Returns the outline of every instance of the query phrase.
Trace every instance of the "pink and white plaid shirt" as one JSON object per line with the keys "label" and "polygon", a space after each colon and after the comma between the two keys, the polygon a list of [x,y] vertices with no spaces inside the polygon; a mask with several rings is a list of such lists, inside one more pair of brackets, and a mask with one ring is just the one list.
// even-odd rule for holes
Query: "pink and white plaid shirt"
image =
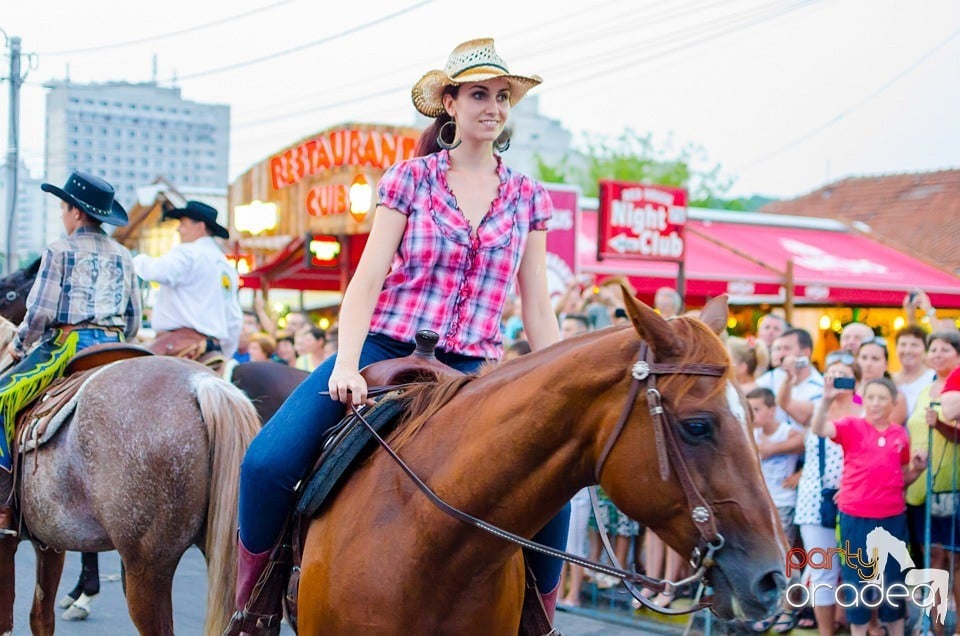
{"label": "pink and white plaid shirt", "polygon": [[505,300],[517,274],[529,232],[546,230],[552,211],[551,199],[540,184],[504,165],[498,156],[499,194],[475,232],[461,212],[446,179],[450,158],[445,150],[434,154],[405,161],[391,167],[379,181],[379,204],[408,216],[407,226],[375,309],[370,330],[411,344],[418,329],[430,329],[441,335],[438,347],[447,352],[498,360],[502,353],[500,322]]}

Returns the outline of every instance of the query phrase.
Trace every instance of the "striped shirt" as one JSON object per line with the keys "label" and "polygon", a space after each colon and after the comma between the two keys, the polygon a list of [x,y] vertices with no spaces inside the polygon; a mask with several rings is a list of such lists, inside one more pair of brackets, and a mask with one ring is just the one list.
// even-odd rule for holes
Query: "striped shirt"
{"label": "striped shirt", "polygon": [[14,346],[21,355],[38,340],[55,337],[55,329],[59,326],[85,324],[121,328],[128,339],[135,336],[141,324],[141,307],[138,283],[131,256],[127,249],[107,236],[101,228],[81,226],[64,239],[53,242],[43,253],[39,272],[27,299],[27,312],[14,340]]}
{"label": "striped shirt", "polygon": [[446,179],[449,163],[448,152],[441,152],[402,162],[391,167],[380,180],[378,204],[408,216],[406,228],[377,302],[370,330],[411,344],[417,331],[427,328],[440,334],[438,347],[446,352],[498,360],[503,351],[500,322],[506,297],[515,280],[530,231],[545,231],[552,212],[552,202],[540,184],[504,165],[498,156],[499,194],[475,231],[460,210]]}

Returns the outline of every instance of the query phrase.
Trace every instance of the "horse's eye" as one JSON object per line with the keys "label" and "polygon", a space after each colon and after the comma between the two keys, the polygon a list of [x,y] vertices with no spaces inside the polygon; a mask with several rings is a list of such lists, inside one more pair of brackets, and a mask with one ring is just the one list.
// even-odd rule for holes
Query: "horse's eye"
{"label": "horse's eye", "polygon": [[16,300],[17,296],[17,292],[12,290],[6,292],[5,297],[7,301],[12,302]]}
{"label": "horse's eye", "polygon": [[681,421],[681,430],[690,441],[700,441],[708,439],[712,435],[713,427],[713,423],[711,419],[705,416],[694,416]]}

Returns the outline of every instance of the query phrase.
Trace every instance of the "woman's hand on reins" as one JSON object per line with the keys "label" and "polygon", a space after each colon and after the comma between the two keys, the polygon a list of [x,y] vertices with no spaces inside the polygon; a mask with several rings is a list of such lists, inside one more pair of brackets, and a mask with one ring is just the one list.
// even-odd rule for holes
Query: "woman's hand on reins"
{"label": "woman's hand on reins", "polygon": [[365,403],[367,394],[367,383],[358,370],[346,370],[335,367],[331,375],[328,386],[331,398],[346,404],[352,403],[358,406]]}

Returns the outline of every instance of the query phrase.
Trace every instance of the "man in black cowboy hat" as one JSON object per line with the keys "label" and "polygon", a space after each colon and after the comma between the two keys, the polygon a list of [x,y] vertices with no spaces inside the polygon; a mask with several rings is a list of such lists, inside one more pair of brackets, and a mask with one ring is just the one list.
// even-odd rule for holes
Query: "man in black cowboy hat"
{"label": "man in black cowboy hat", "polygon": [[238,275],[230,264],[213,237],[228,238],[230,232],[217,222],[217,210],[200,201],[187,201],[186,207],[165,211],[164,218],[179,219],[180,243],[164,256],[152,257],[142,254],[134,257],[134,265],[140,278],[161,284],[153,309],[152,326],[158,331],[158,337],[152,348],[158,353],[195,358],[210,351],[221,351],[228,359],[236,350],[243,321],[242,311],[238,299]]}
{"label": "man in black cowboy hat", "polygon": [[67,236],[50,244],[43,253],[37,277],[28,296],[26,314],[6,352],[19,362],[0,378],[0,445],[0,541],[7,535],[15,535],[12,506],[12,462],[10,446],[17,411],[33,400],[57,378],[77,351],[97,343],[116,341],[135,336],[141,324],[141,307],[138,283],[131,256],[127,249],[109,237],[101,227],[102,223],[119,226],[128,224],[127,213],[115,200],[113,187],[98,177],[81,172],[73,172],[62,189],[44,182],[41,188],[61,199],[62,220]]}

